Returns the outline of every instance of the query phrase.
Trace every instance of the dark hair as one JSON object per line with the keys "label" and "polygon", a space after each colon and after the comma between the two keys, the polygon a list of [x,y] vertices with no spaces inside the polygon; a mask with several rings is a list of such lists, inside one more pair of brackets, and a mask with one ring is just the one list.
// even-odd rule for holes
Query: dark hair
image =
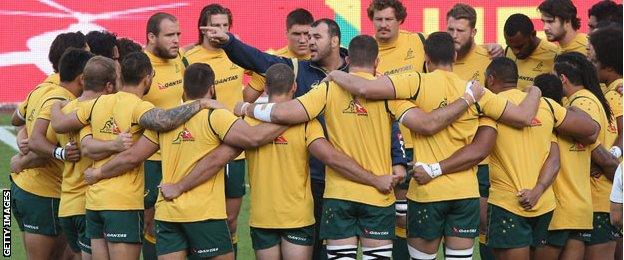
{"label": "dark hair", "polygon": [[537,86],[541,91],[543,96],[554,100],[559,103],[563,102],[562,101],[563,95],[563,88],[561,80],[557,76],[550,73],[541,74],[534,78],[534,82],[533,85]]}
{"label": "dark hair", "polygon": [[606,21],[604,20],[610,21],[617,22],[621,23],[622,17],[622,5],[610,0],[604,0],[598,2],[591,7],[588,11],[588,17],[593,16],[595,17],[597,22]]}
{"label": "dark hair", "polygon": [[578,30],[581,25],[580,20],[577,16],[577,10],[572,1],[570,0],[546,0],[538,6],[539,11],[547,14],[553,17],[559,17],[562,22],[570,21],[573,29]]}
{"label": "dark hair", "polygon": [[311,25],[314,21],[313,15],[307,10],[302,8],[297,8],[289,13],[287,16],[286,21],[286,27],[288,31],[293,25]]}
{"label": "dark hair", "polygon": [[59,34],[54,40],[51,45],[48,56],[49,60],[52,64],[53,68],[55,72],[59,72],[58,64],[62,56],[66,50],[71,47],[76,48],[84,48],[87,44],[85,35],[79,31],[77,32],[72,32]]}
{"label": "dark hair", "polygon": [[158,36],[159,32],[160,32],[160,25],[163,20],[167,19],[171,21],[177,21],[176,17],[168,13],[162,12],[157,12],[150,17],[147,22],[146,33],[146,38],[149,33],[153,33],[154,35]]}
{"label": "dark hair", "polygon": [[458,20],[459,19],[465,19],[469,21],[469,24],[471,28],[475,28],[476,24],[477,17],[475,9],[471,6],[466,4],[461,3],[457,3],[447,12],[446,17],[447,20],[451,17]]}
{"label": "dark hair", "polygon": [[120,61],[122,59],[130,53],[135,52],[141,52],[143,49],[141,45],[127,38],[121,38],[117,40],[117,45],[120,57]]}
{"label": "dark hair", "polygon": [[454,42],[452,36],[446,32],[434,32],[427,37],[424,45],[425,53],[432,63],[440,65],[448,65],[453,64],[455,57],[455,53]]}
{"label": "dark hair", "polygon": [[198,45],[203,43],[203,32],[199,28],[200,27],[206,26],[212,15],[222,14],[227,15],[229,24],[231,27],[233,22],[231,10],[219,4],[211,4],[206,6],[201,10],[198,22]]}
{"label": "dark hair", "polygon": [[109,83],[116,84],[117,74],[116,69],[116,65],[115,61],[109,58],[101,56],[95,56],[89,60],[86,64],[83,72],[84,84],[84,90],[88,90],[96,92],[102,92],[105,88],[106,84]]}
{"label": "dark hair", "polygon": [[572,84],[583,86],[597,97],[604,109],[608,120],[612,120],[612,112],[599,85],[599,83],[596,70],[592,63],[582,54],[577,52],[569,52],[558,55],[555,59],[554,71],[559,75],[564,74]]}
{"label": "dark hair", "polygon": [[288,93],[291,89],[293,85],[294,81],[294,72],[287,64],[278,63],[271,66],[267,69],[265,73],[266,77],[266,84],[269,95],[279,95]]}
{"label": "dark hair", "polygon": [[92,53],[96,55],[100,55],[112,59],[114,54],[114,48],[117,43],[117,36],[114,34],[107,31],[90,31],[86,36],[87,42],[89,46]]}
{"label": "dark hair", "polygon": [[312,23],[311,27],[316,27],[322,23],[326,24],[328,27],[329,38],[336,36],[337,36],[340,43],[341,38],[341,33],[340,28],[337,23],[333,20],[328,18],[322,18]]}
{"label": "dark hair", "polygon": [[505,57],[497,57],[492,60],[486,69],[485,73],[486,77],[492,76],[496,78],[496,80],[500,82],[507,83],[517,84],[518,78],[518,70],[517,66],[515,62],[509,58]]}
{"label": "dark hair", "polygon": [[358,35],[352,39],[348,47],[348,52],[349,56],[350,66],[361,67],[368,67],[373,66],[376,59],[378,55],[378,45],[375,39],[368,35]]}
{"label": "dark hair", "polygon": [[152,73],[153,69],[150,61],[148,57],[145,53],[141,52],[134,52],[127,55],[122,59],[121,64],[121,79],[125,85],[138,85],[144,78]]}
{"label": "dark hair", "polygon": [[86,64],[94,55],[90,52],[84,50],[71,47],[72,48],[68,48],[62,56],[59,62],[59,66],[60,82],[70,82],[76,79],[79,75],[83,73],[84,68]]}
{"label": "dark hair", "polygon": [[511,37],[515,36],[519,32],[524,36],[528,36],[532,35],[535,31],[534,26],[530,18],[522,13],[517,13],[510,16],[506,21],[504,25],[504,32],[506,36]]}
{"label": "dark hair", "polygon": [[601,67],[610,68],[620,75],[622,75],[622,51],[623,47],[622,38],[622,28],[610,26],[608,27],[600,28],[591,33],[589,40],[595,53],[596,60],[600,63]]}
{"label": "dark hair", "polygon": [[379,11],[388,8],[393,8],[396,19],[401,23],[403,23],[407,15],[407,12],[401,1],[397,0],[373,0],[370,4],[367,9],[367,14],[369,19],[373,21],[374,13],[375,11]]}
{"label": "dark hair", "polygon": [[188,99],[196,99],[203,98],[209,90],[210,87],[214,85],[215,79],[215,75],[213,70],[208,64],[204,63],[194,63],[187,67],[184,73],[184,80],[183,87],[185,95]]}

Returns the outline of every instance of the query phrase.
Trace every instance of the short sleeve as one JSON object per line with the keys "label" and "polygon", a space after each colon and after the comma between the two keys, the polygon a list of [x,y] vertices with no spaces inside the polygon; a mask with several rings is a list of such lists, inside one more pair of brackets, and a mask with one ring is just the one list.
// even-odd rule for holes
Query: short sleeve
{"label": "short sleeve", "polygon": [[322,127],[318,120],[314,119],[306,123],[307,125],[305,129],[306,141],[306,146],[308,146],[317,139],[321,138],[325,138],[324,132]]}
{"label": "short sleeve", "polygon": [[390,75],[388,77],[392,83],[395,91],[395,99],[409,99],[415,97],[419,91],[422,81],[423,74],[416,72],[412,72],[410,73],[402,73],[398,74]]}
{"label": "short sleeve", "polygon": [[68,99],[61,97],[50,97],[42,103],[41,107],[38,114],[37,118],[48,120],[50,120],[51,114],[51,108],[53,104],[59,101],[63,101]]}
{"label": "short sleeve", "polygon": [[[601,118],[601,114],[600,105],[593,100],[589,98],[582,96],[571,101],[570,106],[574,106],[579,108],[588,114],[594,121],[599,122],[595,120],[598,118]],[[590,146],[590,150],[593,150],[601,144],[599,140]]]}
{"label": "short sleeve", "polygon": [[217,134],[220,139],[223,140],[227,134],[234,123],[239,119],[232,113],[226,109],[217,109],[209,112],[208,119],[209,126],[213,132]]}
{"label": "short sleeve", "polygon": [[615,90],[611,90],[606,93],[605,94],[605,98],[609,104],[611,108],[613,115],[615,118],[619,117],[623,115],[622,102],[622,95],[616,91]]}
{"label": "short sleeve", "polygon": [[143,133],[143,137],[144,135],[147,139],[156,144],[159,144],[159,136],[158,132],[152,130],[146,129]]}
{"label": "short sleeve", "polygon": [[415,107],[414,103],[411,102],[406,100],[387,100],[386,103],[386,107],[388,111],[395,120],[399,120],[407,111]]}
{"label": "short sleeve", "polygon": [[92,127],[90,124],[85,126],[80,130],[79,135],[79,139],[81,140],[85,137],[89,135],[92,135]]}
{"label": "short sleeve", "polygon": [[485,93],[479,101],[474,105],[478,108],[479,113],[484,115],[495,120],[497,120],[501,117],[504,112],[507,105],[507,99],[503,97],[493,93],[489,89],[484,89]]}
{"label": "short sleeve", "polygon": [[140,101],[134,108],[132,115],[132,122],[134,123],[138,123],[143,114],[150,110],[155,108],[155,106],[151,103],[147,101]]}
{"label": "short sleeve", "polygon": [[23,101],[18,105],[16,112],[17,110],[17,113],[20,118],[21,119],[25,121],[26,110],[28,103],[29,99],[27,99]]}
{"label": "short sleeve", "polygon": [[87,125],[90,124],[91,116],[94,105],[95,107],[96,101],[99,99],[94,99],[87,101],[83,102],[79,102],[77,105],[76,115],[78,119],[83,125]]}
{"label": "short sleeve", "polygon": [[554,121],[555,121],[554,127],[558,127],[564,120],[567,114],[567,109],[562,106],[558,103],[553,100],[548,98],[544,98],[545,102],[546,102],[554,117]]}
{"label": "short sleeve", "polygon": [[327,102],[329,92],[330,84],[326,82],[316,86],[312,88],[309,92],[304,95],[297,98],[297,99],[303,106],[307,113],[309,120],[316,117],[323,112],[324,109]]}
{"label": "short sleeve", "polygon": [[623,202],[623,193],[622,172],[622,164],[620,164],[616,170],[614,178],[611,192],[610,197],[610,201],[614,203],[618,203],[622,204]]}
{"label": "short sleeve", "polygon": [[486,126],[491,127],[496,130],[497,130],[497,122],[492,119],[493,118],[485,117],[480,117],[479,120],[479,126]]}
{"label": "short sleeve", "polygon": [[265,84],[265,77],[261,76],[261,75],[254,72],[251,76],[251,78],[247,85],[253,89],[259,92],[264,92]]}

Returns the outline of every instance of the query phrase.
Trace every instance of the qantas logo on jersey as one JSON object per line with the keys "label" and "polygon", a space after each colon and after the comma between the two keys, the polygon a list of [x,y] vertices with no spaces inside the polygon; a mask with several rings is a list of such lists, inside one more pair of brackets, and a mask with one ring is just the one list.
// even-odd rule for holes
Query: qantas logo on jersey
{"label": "qantas logo on jersey", "polygon": [[215,81],[215,85],[225,83],[231,81],[233,81],[239,79],[239,75],[233,75],[231,76],[217,80]]}
{"label": "qantas logo on jersey", "polygon": [[179,144],[183,142],[195,141],[193,140],[195,140],[191,132],[185,127],[182,131],[178,133],[177,137],[172,142],[172,144]]}
{"label": "qantas logo on jersey", "polygon": [[162,84],[164,83],[157,83],[158,88],[159,90],[163,90],[183,83],[182,79],[178,79],[180,80],[177,80],[169,82]]}
{"label": "qantas logo on jersey", "polygon": [[111,118],[105,122],[105,123],[101,130],[100,128],[100,133],[104,133],[113,134],[117,135],[117,134],[121,133],[121,131],[113,117],[109,117]]}
{"label": "qantas logo on jersey", "polygon": [[356,99],[354,99],[350,101],[348,107],[342,111],[344,112],[342,113],[348,113],[355,114],[359,116],[368,116],[368,113],[364,106],[362,106],[360,102]]}
{"label": "qantas logo on jersey", "polygon": [[390,75],[399,74],[404,72],[411,71],[413,66],[411,64],[402,67],[390,70],[384,73],[384,75]]}
{"label": "qantas logo on jersey", "polygon": [[288,144],[288,142],[286,138],[284,136],[280,135],[281,136],[276,137],[273,142],[275,144]]}
{"label": "qantas logo on jersey", "polygon": [[531,127],[536,126],[541,126],[542,124],[542,122],[537,118],[533,118],[530,125]]}
{"label": "qantas logo on jersey", "polygon": [[534,78],[532,77],[527,76],[519,75],[519,80],[521,80],[533,82],[534,80]]}
{"label": "qantas logo on jersey", "polygon": [[572,145],[569,149],[569,151],[585,151],[586,149],[586,148],[583,144],[577,143],[573,144]]}
{"label": "qantas logo on jersey", "polygon": [[406,56],[404,60],[407,60],[415,58],[414,57],[413,52],[414,51],[410,48],[407,52]]}
{"label": "qantas logo on jersey", "polygon": [[533,71],[540,72],[542,72],[543,64],[544,63],[540,61],[536,66],[536,67],[533,68]]}

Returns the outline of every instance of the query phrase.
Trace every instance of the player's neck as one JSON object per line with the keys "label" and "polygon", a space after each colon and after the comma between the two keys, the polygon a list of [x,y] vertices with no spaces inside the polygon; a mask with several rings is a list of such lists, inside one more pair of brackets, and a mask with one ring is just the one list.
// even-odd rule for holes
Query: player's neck
{"label": "player's neck", "polygon": [[80,100],[90,100],[98,97],[102,95],[104,93],[100,92],[96,92],[91,90],[84,90],[82,94],[79,99]]}
{"label": "player's neck", "polygon": [[292,100],[292,95],[288,94],[282,94],[280,95],[269,95],[268,101],[270,102],[268,103],[279,103],[286,102],[290,100]]}
{"label": "player's neck", "polygon": [[70,82],[61,82],[61,86],[66,89],[74,95],[74,97],[78,97],[79,96],[82,94],[82,88],[77,80]]}
{"label": "player's neck", "polygon": [[376,38],[376,40],[380,43],[378,44],[385,45],[389,45],[395,43],[398,39],[399,34],[397,31],[396,35],[393,36],[389,38],[383,39]]}
{"label": "player's neck", "polygon": [[572,95],[581,90],[585,88],[582,86],[578,86],[574,85],[566,84],[563,89],[564,91],[565,96],[568,97],[572,96]]}
{"label": "player's neck", "polygon": [[208,41],[204,40],[201,45],[203,48],[209,51],[213,52],[219,50],[219,48],[217,48],[211,45]]}
{"label": "player's neck", "polygon": [[465,50],[459,50],[462,52],[457,52],[457,60],[461,60],[467,56],[470,52],[472,52],[475,47],[475,45],[474,40],[472,40],[470,48],[468,48]]}
{"label": "player's neck", "polygon": [[572,42],[577,35],[578,32],[573,30],[566,32],[565,36],[559,41],[559,45],[562,46],[566,46],[571,42]]}
{"label": "player's neck", "polygon": [[432,72],[436,70],[440,70],[445,71],[452,72],[452,64],[444,65],[435,64],[429,63],[429,66],[427,66],[428,71],[426,72]]}
{"label": "player's neck", "polygon": [[144,96],[144,89],[142,85],[123,85],[121,89],[118,91],[130,93],[135,95],[141,98]]}
{"label": "player's neck", "polygon": [[364,67],[350,66],[349,68],[349,72],[352,73],[365,73],[373,75],[375,75],[375,68],[373,67]]}

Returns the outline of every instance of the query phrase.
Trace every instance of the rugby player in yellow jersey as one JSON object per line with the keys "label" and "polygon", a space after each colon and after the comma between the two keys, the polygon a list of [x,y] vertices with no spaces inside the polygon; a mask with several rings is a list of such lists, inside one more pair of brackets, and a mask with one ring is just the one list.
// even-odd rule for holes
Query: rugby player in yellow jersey
{"label": "rugby player in yellow jersey", "polygon": [[507,46],[505,52],[505,56],[515,61],[518,68],[519,77],[518,84],[518,89],[523,90],[532,85],[535,77],[541,74],[552,72],[554,64],[554,58],[558,55],[559,51],[558,47],[554,44],[542,39],[538,38],[532,22],[528,16],[518,13],[510,16],[506,21],[504,27],[504,35]]}
{"label": "rugby player in yellow jersey", "polygon": [[[600,175],[612,176],[618,162],[611,155],[601,144],[604,138],[609,135],[605,125],[607,112],[601,107],[607,106],[599,87],[595,75],[595,70],[589,61],[581,54],[572,52],[559,55],[555,62],[555,73],[560,80],[559,87],[568,98],[564,103],[564,107],[573,107],[577,110],[581,110],[588,114],[600,127],[597,137],[593,135],[589,141],[569,138],[559,135],[558,140],[560,146],[561,170],[553,185],[557,203],[549,228],[549,232],[541,259],[578,258],[589,252],[589,244],[596,239],[595,234],[599,234],[599,240],[610,241],[610,225],[606,226],[593,221],[600,220],[604,216],[596,217],[603,214],[608,218],[608,213],[594,213],[594,219],[592,219],[592,204],[599,205],[599,201],[592,198],[592,188],[590,183],[605,177]],[[595,173],[593,178],[586,177],[590,170],[590,160],[602,173]],[[591,228],[601,226],[599,230],[590,233]],[[602,102],[593,92],[601,96]],[[611,258],[614,250],[604,249],[611,252]],[[584,245],[588,241],[587,249]]]}
{"label": "rugby player in yellow jersey", "polygon": [[622,4],[618,4],[617,2],[610,0],[604,1],[599,1],[592,5],[588,12],[588,24],[587,22],[588,30],[588,34],[591,34],[594,30],[598,28],[599,23],[608,22],[622,23]]}
{"label": "rugby player in yellow jersey", "polygon": [[[559,168],[558,149],[555,141],[551,145],[553,126],[558,132],[572,135],[581,139],[586,139],[597,131],[597,126],[588,116],[573,110],[568,111],[553,100],[543,99],[540,103],[537,114],[531,126],[519,130],[497,123],[486,117],[482,117],[480,125],[471,143],[459,149],[449,157],[439,162],[441,168],[447,175],[470,168],[494,151],[490,158],[491,171],[490,176],[492,183],[489,200],[489,222],[487,242],[488,247],[493,248],[498,259],[529,259],[529,248],[534,249],[541,246],[541,241],[545,239],[547,227],[555,204],[554,196],[550,186]],[[514,103],[518,103],[526,94],[516,89],[517,79],[517,68],[513,61],[507,58],[495,58],[486,70],[486,85],[492,92],[497,93]],[[414,177],[419,184],[427,183],[432,180],[428,173],[432,169],[427,165],[415,169]],[[547,160],[550,151],[554,155]],[[511,222],[514,226],[504,225]]]}
{"label": "rugby player in yellow jersey", "polygon": [[50,112],[51,105],[58,100],[69,100],[73,99],[82,92],[82,85],[81,76],[84,66],[93,55],[87,51],[76,49],[70,49],[64,54],[59,62],[61,85],[42,85],[29,96],[28,105],[26,111],[26,129],[29,140],[27,157],[36,155],[35,160],[44,160],[48,163],[36,167],[11,174],[12,204],[12,210],[20,228],[24,233],[24,240],[26,252],[29,257],[35,259],[60,258],[65,254],[71,254],[70,250],[66,247],[65,238],[61,235],[58,218],[58,212],[63,161],[77,161],[80,157],[80,153],[74,143],[59,144],[53,130],[49,128]]}
{"label": "rugby player in yellow jersey", "polygon": [[[137,139],[143,129],[150,129],[158,131],[164,131],[172,129],[180,125],[208,104],[209,100],[205,99],[166,110],[156,108],[150,103],[140,99],[149,89],[154,72],[147,55],[141,52],[136,52],[126,56],[122,61],[121,70],[123,85],[118,93],[111,95],[105,95],[87,104],[81,106],[75,111],[61,117],[61,124],[56,126],[58,132],[74,131],[89,123],[91,128],[85,127],[81,132],[81,145],[84,150],[91,150],[91,142],[87,142],[89,134],[95,139],[104,141],[116,139],[122,131],[132,134],[133,138]],[[96,183],[97,179],[87,179],[87,184],[92,184],[88,190],[86,202],[87,236],[91,239],[93,258],[109,256],[112,258],[126,256],[133,259],[139,257],[141,245],[142,223],[144,203],[143,198],[144,181],[142,169],[137,168],[122,175]],[[100,165],[106,162],[110,157],[96,161],[95,165]]]}
{"label": "rugby player in yellow jersey", "polygon": [[[314,19],[312,15],[308,10],[301,8],[297,8],[289,13],[286,18],[286,37],[288,42],[287,46],[273,52],[273,54],[284,57],[308,60],[310,57],[310,52],[308,44],[309,32]],[[265,78],[261,75],[254,72],[252,75],[251,79],[247,84],[243,91],[244,102],[255,102],[264,91],[265,85]]]}
{"label": "rugby player in yellow jersey", "polygon": [[[475,177],[476,169],[472,168],[465,171],[437,179],[426,185],[419,185],[412,180],[408,193],[408,243],[411,257],[429,259],[435,257],[442,235],[446,238],[447,252],[462,250],[462,255],[472,255],[473,240],[477,233],[479,222],[479,210],[477,182]],[[455,51],[452,37],[447,32],[437,32],[429,36],[425,43],[425,51],[428,71],[434,71],[428,74],[408,73],[370,80],[364,79],[336,71],[330,72],[329,77],[339,85],[355,95],[373,99],[411,99],[417,106],[425,111],[433,111],[446,105],[449,99],[457,98],[466,87],[466,83],[452,72],[452,65],[455,59]],[[439,161],[443,155],[449,155],[469,142],[477,129],[479,112],[517,127],[529,125],[536,111],[540,91],[533,87],[526,99],[518,106],[508,102],[503,98],[487,91],[479,103],[479,110],[471,109],[447,129],[431,137],[412,131],[415,148],[415,156],[425,163]],[[417,212],[427,212],[426,217],[434,213],[436,222],[418,220]],[[442,81],[444,90],[440,91]],[[459,138],[457,133],[464,137]],[[438,168],[435,173],[440,173]]]}
{"label": "rugby player in yellow jersey", "polygon": [[[152,64],[155,74],[149,90],[142,99],[151,103],[156,107],[165,109],[169,109],[180,104],[182,97],[182,83],[184,67],[181,56],[179,52],[180,27],[176,17],[170,14],[162,12],[154,13],[148,20],[146,33],[147,43],[144,51],[148,56]],[[162,174],[162,166],[160,160],[160,153],[157,153],[144,162],[144,167],[146,175],[155,177],[146,179],[145,190],[145,234],[146,242],[144,243],[143,254],[148,258],[156,258],[154,244],[153,220],[154,206],[157,196],[157,186],[160,181]]]}
{"label": "rugby player in yellow jersey", "polygon": [[[247,148],[255,147],[273,141],[287,127],[270,124],[264,124],[251,127],[225,109],[213,109],[202,111],[191,118],[185,123],[170,131],[159,133],[147,130],[134,146],[108,162],[93,170],[87,170],[86,175],[88,179],[93,178],[102,182],[109,178],[139,166],[141,161],[147,158],[161,148],[164,168],[163,185],[189,181],[193,183],[171,197],[160,196],[156,205],[157,253],[161,259],[185,259],[188,253],[202,258],[227,259],[234,259],[232,244],[226,219],[226,213],[223,168],[226,161],[237,156],[240,150],[233,154],[224,151],[226,160],[220,159],[209,163],[218,165],[206,173],[194,171],[202,177],[194,175],[191,171],[205,155],[212,151],[218,151],[221,143]],[[196,63],[187,68],[184,79],[184,96],[188,103],[194,100],[210,98],[214,95],[214,73],[208,64]]]}
{"label": "rugby player in yellow jersey", "polygon": [[588,40],[586,34],[578,32],[580,28],[580,20],[577,16],[577,10],[574,4],[571,0],[545,0],[537,7],[541,14],[541,20],[543,23],[544,31],[549,42],[557,42],[561,53],[568,52],[578,52],[584,55],[587,55],[587,48]]}
{"label": "rugby player in yellow jersey", "polygon": [[[225,105],[226,109],[232,111],[236,103],[243,101],[243,78],[245,71],[244,69],[231,62],[225,52],[214,43],[210,41],[199,27],[204,26],[218,27],[225,32],[229,32],[233,22],[231,10],[218,4],[211,4],[204,7],[201,11],[199,16],[198,27],[199,36],[197,44],[189,50],[184,53],[184,58],[185,64],[192,64],[200,62],[210,65],[213,69],[216,77],[215,82],[215,91],[214,98],[221,103]],[[229,229],[232,233],[232,239],[234,243],[234,251],[236,256],[238,238],[236,234],[237,230],[237,221],[243,197],[245,193],[245,183],[244,179],[245,175],[246,164],[244,153],[237,158],[225,166],[225,177],[226,205],[228,216],[228,221]]]}
{"label": "rugby player in yellow jersey", "polygon": [[[383,155],[389,153],[390,145],[387,141],[393,116],[415,132],[431,135],[442,129],[459,117],[474,101],[471,95],[466,93],[447,106],[427,115],[406,101],[370,101],[355,97],[332,83],[323,83],[298,99],[276,104],[270,103],[266,105],[244,104],[240,106],[245,114],[260,120],[296,124],[311,120],[318,116],[323,115],[326,121],[328,138],[335,147],[342,151],[376,176],[390,182],[401,175],[392,175],[390,159]],[[321,225],[321,239],[327,239],[328,259],[355,259],[358,242],[362,243],[364,259],[389,258],[392,254],[392,240],[394,236],[395,222],[394,195],[378,191],[375,187],[375,180],[361,174],[346,174],[327,167],[327,179]],[[371,36],[359,35],[350,41],[348,62],[353,76],[373,79],[378,61],[377,56],[378,47],[376,42]],[[484,91],[476,85],[468,89],[470,93],[474,90],[477,101]]]}

